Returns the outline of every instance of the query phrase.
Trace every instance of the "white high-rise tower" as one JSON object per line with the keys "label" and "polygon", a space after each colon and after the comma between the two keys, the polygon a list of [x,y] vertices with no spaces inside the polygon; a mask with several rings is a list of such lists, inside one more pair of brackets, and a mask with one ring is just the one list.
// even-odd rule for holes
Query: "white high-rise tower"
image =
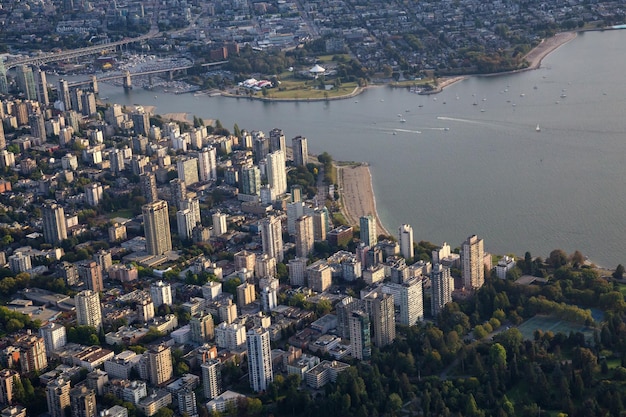
{"label": "white high-rise tower", "polygon": [[267,330],[259,328],[255,328],[248,331],[246,340],[248,356],[248,367],[250,386],[256,392],[265,391],[269,384],[273,379],[272,361],[270,345],[270,336]]}
{"label": "white high-rise tower", "polygon": [[407,224],[402,224],[399,229],[399,234],[400,250],[403,257],[407,259],[414,257],[413,238],[413,230],[411,226]]}
{"label": "white high-rise tower", "polygon": [[278,150],[267,155],[267,176],[269,185],[273,189],[275,197],[285,194],[287,191],[287,181],[286,172],[285,155],[283,151]]}
{"label": "white high-rise tower", "polygon": [[102,317],[100,300],[98,293],[90,290],[84,290],[75,295],[75,300],[77,320],[78,325],[83,325],[98,328],[102,325]]}

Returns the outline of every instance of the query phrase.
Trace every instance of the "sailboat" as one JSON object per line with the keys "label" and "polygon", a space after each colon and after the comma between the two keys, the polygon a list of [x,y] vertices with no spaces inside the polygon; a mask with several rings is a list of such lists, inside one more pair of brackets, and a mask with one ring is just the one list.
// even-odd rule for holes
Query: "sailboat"
{"label": "sailboat", "polygon": [[537,131],[535,132],[540,132],[541,130],[540,126],[539,125],[538,123],[535,130]]}

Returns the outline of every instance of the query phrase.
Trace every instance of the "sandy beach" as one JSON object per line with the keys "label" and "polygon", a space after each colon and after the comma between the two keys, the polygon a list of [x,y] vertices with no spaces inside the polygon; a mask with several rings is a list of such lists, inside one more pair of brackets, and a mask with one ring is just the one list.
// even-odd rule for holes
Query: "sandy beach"
{"label": "sandy beach", "polygon": [[543,59],[549,54],[559,47],[572,40],[577,36],[577,32],[563,32],[557,34],[550,38],[542,40],[542,42],[536,47],[532,49],[529,53],[525,55],[524,59],[528,61],[529,65],[528,69],[535,69],[539,68]]}
{"label": "sandy beach", "polygon": [[337,166],[337,173],[342,205],[342,213],[348,222],[354,226],[359,226],[359,217],[370,214],[376,217],[378,234],[390,235],[382,224],[376,210],[376,204],[373,190],[371,173],[368,165],[364,164],[350,166]]}
{"label": "sandy beach", "polygon": [[163,119],[167,119],[179,122],[188,123],[192,122],[193,121],[190,117],[189,113],[185,113],[182,112],[178,113],[167,113],[162,115]]}

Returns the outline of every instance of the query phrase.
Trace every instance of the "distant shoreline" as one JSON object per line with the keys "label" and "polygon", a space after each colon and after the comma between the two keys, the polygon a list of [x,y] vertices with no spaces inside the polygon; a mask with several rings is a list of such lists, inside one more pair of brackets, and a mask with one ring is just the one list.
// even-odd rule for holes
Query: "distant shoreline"
{"label": "distant shoreline", "polygon": [[[476,76],[494,76],[503,75],[532,70],[540,68],[543,59],[560,47],[565,44],[576,38],[577,32],[572,31],[568,32],[560,32],[549,38],[544,39],[523,57],[529,63],[528,67],[509,71],[485,74],[472,74],[443,77],[439,79],[436,87],[430,91],[423,94],[436,94],[442,91],[446,88],[469,77]],[[225,97],[272,102],[309,102],[330,101],[347,99],[355,97],[359,95],[369,88],[379,86],[378,84],[361,87],[356,87],[351,93],[339,96],[324,98],[280,98],[249,96],[235,95],[224,91],[219,94]],[[383,85],[392,85],[389,83]]]}

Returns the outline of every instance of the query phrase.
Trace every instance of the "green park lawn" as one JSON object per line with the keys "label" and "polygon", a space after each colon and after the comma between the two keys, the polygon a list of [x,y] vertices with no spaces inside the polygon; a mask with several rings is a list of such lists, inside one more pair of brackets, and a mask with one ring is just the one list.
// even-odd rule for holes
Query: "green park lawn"
{"label": "green park lawn", "polygon": [[118,217],[131,219],[134,217],[133,210],[131,209],[121,209],[114,212],[107,213],[106,216],[107,218],[112,219]]}
{"label": "green park lawn", "polygon": [[[317,88],[318,86],[314,80],[302,80],[288,79],[286,80],[281,80],[281,85],[277,88],[273,88],[268,90],[267,98],[284,99],[323,99],[344,96],[352,93],[357,86],[357,82],[345,83],[338,88],[334,88],[330,90],[322,90]],[[257,96],[262,96],[262,93],[257,93]],[[327,82],[331,84],[332,80]]]}

